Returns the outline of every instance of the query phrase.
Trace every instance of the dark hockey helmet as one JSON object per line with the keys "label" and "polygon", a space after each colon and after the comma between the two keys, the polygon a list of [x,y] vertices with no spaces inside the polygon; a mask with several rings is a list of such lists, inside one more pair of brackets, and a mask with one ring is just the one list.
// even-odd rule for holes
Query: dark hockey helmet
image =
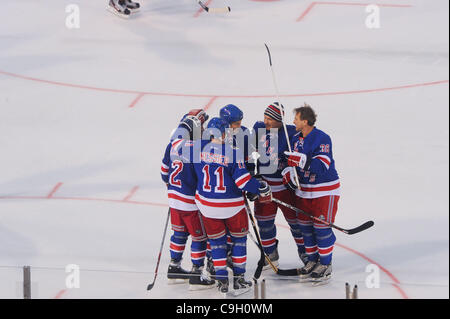
{"label": "dark hockey helmet", "polygon": [[219,117],[213,117],[209,122],[207,128],[210,133],[214,133],[214,130],[218,130],[222,133],[225,133],[225,131],[229,126],[229,124],[223,119]]}
{"label": "dark hockey helmet", "polygon": [[228,104],[220,109],[220,117],[224,120],[229,124],[239,121],[243,119],[243,112],[236,106],[232,104]]}

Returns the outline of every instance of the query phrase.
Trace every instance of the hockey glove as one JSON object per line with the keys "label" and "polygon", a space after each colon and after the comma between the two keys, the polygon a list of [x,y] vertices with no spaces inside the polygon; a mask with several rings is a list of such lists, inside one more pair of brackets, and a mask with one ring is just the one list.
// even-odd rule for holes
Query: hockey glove
{"label": "hockey glove", "polygon": [[285,151],[284,153],[288,158],[288,166],[295,167],[300,167],[302,170],[305,166],[307,161],[307,157],[306,154],[297,152],[291,152]]}
{"label": "hockey glove", "polygon": [[295,182],[294,175],[294,169],[296,168],[290,167],[286,167],[282,172],[283,180],[283,184],[289,189],[294,191],[298,188]]}
{"label": "hockey glove", "polygon": [[259,192],[260,192],[259,197],[259,202],[262,203],[270,203],[272,200],[272,193],[270,187],[266,181],[260,181]]}
{"label": "hockey glove", "polygon": [[247,192],[246,191],[246,196],[248,199],[248,200],[253,202],[254,201],[258,198],[258,195],[253,193]]}

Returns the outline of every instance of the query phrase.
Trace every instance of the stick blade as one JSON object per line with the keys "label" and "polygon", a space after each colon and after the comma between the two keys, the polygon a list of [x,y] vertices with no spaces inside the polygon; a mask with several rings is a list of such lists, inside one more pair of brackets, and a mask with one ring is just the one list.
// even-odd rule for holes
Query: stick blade
{"label": "stick blade", "polygon": [[375,225],[373,221],[369,221],[355,228],[348,230],[346,233],[350,235],[358,233],[367,229]]}
{"label": "stick blade", "polygon": [[277,274],[283,276],[298,276],[299,274],[299,269],[295,268],[291,269],[282,269],[278,268]]}
{"label": "stick blade", "polygon": [[226,7],[222,8],[208,8],[207,12],[212,13],[228,13],[232,10],[231,9],[230,7]]}
{"label": "stick blade", "polygon": [[152,289],[155,283],[152,283],[147,286],[147,291],[148,291]]}

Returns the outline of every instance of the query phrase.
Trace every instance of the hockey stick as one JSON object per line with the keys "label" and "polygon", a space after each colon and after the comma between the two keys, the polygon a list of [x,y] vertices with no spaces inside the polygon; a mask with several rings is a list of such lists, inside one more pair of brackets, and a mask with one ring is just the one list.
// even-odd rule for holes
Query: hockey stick
{"label": "hockey stick", "polygon": [[275,198],[271,199],[277,203],[289,208],[299,213],[301,213],[321,223],[325,224],[342,232],[349,235],[355,234],[363,231],[373,226],[375,222],[371,221],[368,221],[359,226],[356,227],[351,229],[345,229],[340,227],[321,219],[314,216],[298,208],[279,200]]}
{"label": "hockey stick", "polygon": [[211,13],[227,13],[231,11],[231,9],[229,6],[220,8],[211,8],[206,5],[201,1],[198,1],[198,3],[206,12]]}
{"label": "hockey stick", "polygon": [[244,193],[244,199],[246,210],[250,219],[255,235],[257,239],[257,245],[260,250],[261,254],[261,256],[258,262],[258,265],[254,275],[254,279],[256,280],[260,277],[264,264],[264,260],[268,260],[267,261],[275,273],[279,272],[278,271],[277,267],[273,264],[268,256],[264,252],[261,240],[253,215],[249,206],[248,201]]}
{"label": "hockey stick", "polygon": [[[272,77],[275,90],[275,95],[281,111],[281,114],[282,122],[287,143],[289,152],[292,152],[289,136],[287,130],[286,124],[285,122],[284,111],[281,106],[282,104],[280,100],[279,92],[278,87],[275,76],[274,68],[273,67],[271,53],[267,44],[264,44],[266,48],[268,54],[270,67],[271,69]],[[296,185],[300,185],[297,172],[294,168],[294,176],[296,184]]]}
{"label": "hockey stick", "polygon": [[161,243],[160,249],[159,253],[156,267],[155,272],[154,278],[153,282],[148,285],[147,288],[148,291],[152,289],[156,281],[159,266],[163,248],[165,240],[167,229],[168,224],[170,217],[170,207],[169,207],[165,225],[163,236]]}

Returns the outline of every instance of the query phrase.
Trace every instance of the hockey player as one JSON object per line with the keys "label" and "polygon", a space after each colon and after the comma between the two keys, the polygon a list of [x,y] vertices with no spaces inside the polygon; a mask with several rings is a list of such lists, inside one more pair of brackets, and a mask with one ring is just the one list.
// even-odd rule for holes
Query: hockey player
{"label": "hockey player", "polygon": [[112,12],[122,17],[129,18],[130,14],[139,11],[140,7],[140,3],[134,2],[130,0],[109,0],[109,2],[108,9]]}
{"label": "hockey player", "polygon": [[[249,130],[244,126],[242,126],[243,112],[236,106],[232,104],[228,104],[220,109],[219,114],[220,118],[224,120],[227,123],[230,130],[227,130],[227,134],[225,138],[225,142],[228,143],[234,147],[240,148],[242,152],[238,153],[243,155],[244,162],[248,160],[247,151],[248,139],[246,139],[243,133]],[[231,249],[232,245],[231,238],[228,234],[227,239],[228,252],[227,263],[232,269],[231,256]]]}
{"label": "hockey player", "polygon": [[252,177],[245,167],[243,160],[236,160],[238,157],[237,150],[224,141],[228,124],[222,118],[212,118],[208,124],[207,133],[211,134],[211,139],[201,141],[198,157],[195,161],[195,171],[197,175],[197,189],[195,200],[200,210],[206,231],[211,244],[213,261],[220,292],[224,293],[228,292],[229,285],[228,274],[226,267],[227,247],[227,230],[230,234],[232,242],[233,280],[234,291],[251,287],[252,283],[245,279],[246,261],[246,244],[248,229],[248,218],[244,204],[243,191],[247,191],[253,197],[257,195],[262,202],[271,200],[270,187],[264,182],[260,182]]}
{"label": "hockey player", "polygon": [[[253,133],[256,134],[256,147],[260,155],[271,160],[263,164],[261,159],[258,164],[259,176],[271,186],[273,197],[291,205],[295,205],[295,196],[283,183],[282,171],[287,166],[286,159],[284,152],[288,150],[288,141],[283,126],[281,112],[284,114],[284,107],[275,102],[271,104],[265,109],[264,116],[264,122],[256,122],[253,128]],[[254,206],[255,214],[260,232],[261,239],[264,250],[274,265],[278,265],[279,256],[278,251],[277,229],[275,223],[275,219],[279,207],[290,227],[291,232],[297,246],[298,255],[305,265],[307,261],[302,234],[297,219],[297,213],[289,208],[274,202],[264,203],[260,201],[256,201]],[[296,132],[294,125],[287,125],[287,131],[290,139]],[[270,266],[266,260],[264,268],[269,270]]]}
{"label": "hockey player", "polygon": [[[315,127],[316,115],[314,110],[308,105],[294,109],[295,115],[294,123],[298,132],[291,140],[292,152],[284,153],[288,156],[288,164],[291,168],[286,169],[284,173],[291,184],[295,184],[292,177],[293,173],[292,168],[297,170],[300,184],[296,192],[296,206],[313,215],[330,223],[334,222],[340,196],[340,184],[332,153],[332,143],[329,136]],[[332,268],[332,252],[336,238],[331,228],[323,223],[314,221],[309,217],[303,214],[297,214],[304,239],[308,261],[301,271],[301,277],[310,278],[314,281],[322,281],[327,279],[331,276]]]}
{"label": "hockey player", "polygon": [[[174,232],[171,238],[170,249],[171,259],[167,275],[170,282],[183,281],[189,280],[189,290],[196,290],[214,287],[216,281],[207,279],[202,275],[206,253],[207,237],[200,220],[200,215],[194,199],[197,182],[193,165],[192,146],[193,140],[201,134],[203,124],[207,119],[206,112],[196,109],[184,116],[174,136],[178,134],[184,135],[185,139],[179,138],[174,138],[167,147],[162,161],[161,172],[162,179],[167,185],[172,228]],[[182,257],[189,234],[192,238],[191,249],[191,260],[193,265],[190,273],[181,267]]]}
{"label": "hockey player", "polygon": [[228,130],[226,138],[226,142],[232,143],[233,147],[241,148],[241,153],[247,166],[249,159],[249,155],[254,149],[249,149],[249,138],[251,138],[252,132],[246,127],[242,125],[243,116],[243,112],[236,106],[232,104],[229,104],[220,109],[220,117],[228,123],[230,130]]}

